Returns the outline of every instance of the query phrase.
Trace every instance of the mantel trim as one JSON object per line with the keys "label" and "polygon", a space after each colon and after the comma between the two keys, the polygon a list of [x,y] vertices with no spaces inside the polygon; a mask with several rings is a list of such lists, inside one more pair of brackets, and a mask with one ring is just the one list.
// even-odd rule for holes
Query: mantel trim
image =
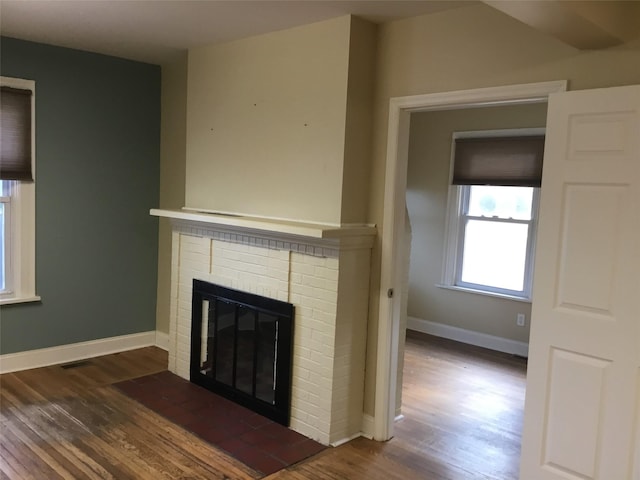
{"label": "mantel trim", "polygon": [[272,249],[288,250],[315,256],[336,256],[338,251],[354,249],[371,248],[377,231],[374,226],[364,225],[354,225],[340,226],[312,224],[290,221],[279,221],[248,217],[232,216],[209,213],[196,213],[179,210],[169,210],[151,209],[151,215],[170,219],[174,230],[187,235],[207,237],[223,241],[259,246]]}

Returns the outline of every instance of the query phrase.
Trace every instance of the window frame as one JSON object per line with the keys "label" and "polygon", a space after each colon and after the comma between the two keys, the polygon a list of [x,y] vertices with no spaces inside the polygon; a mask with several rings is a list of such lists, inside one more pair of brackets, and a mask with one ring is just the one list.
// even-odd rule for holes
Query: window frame
{"label": "window frame", "polygon": [[35,139],[36,135],[35,104],[36,100],[35,81],[10,77],[0,76],[0,85],[23,89],[28,89],[32,91],[31,104],[31,157],[33,181],[21,180],[3,180],[9,184],[9,198],[5,205],[9,204],[9,221],[5,231],[6,235],[5,240],[8,254],[5,258],[5,289],[0,292],[0,305],[37,301],[41,299],[36,293],[35,262],[35,198],[36,158]]}
{"label": "window frame", "polygon": [[[535,246],[539,208],[540,188],[534,187],[532,203],[532,217],[531,221],[514,220],[504,220],[509,223],[528,223],[527,250],[524,273],[523,290],[519,292],[486,285],[470,283],[461,281],[462,265],[464,250],[464,242],[465,226],[468,216],[464,210],[468,203],[471,185],[452,185],[449,180],[446,221],[445,230],[445,244],[441,282],[438,287],[503,298],[530,303],[532,299],[533,272],[535,259]],[[450,181],[453,173],[456,138],[461,138],[511,136],[531,136],[545,134],[545,128],[526,128],[522,129],[494,130],[462,132],[453,132],[450,164]]]}
{"label": "window frame", "polygon": [[[460,211],[458,215],[459,227],[458,247],[453,285],[459,287],[472,290],[477,290],[502,296],[515,297],[530,300],[531,296],[533,263],[537,213],[539,202],[539,188],[533,187],[533,191],[531,220],[507,219],[499,219],[487,217],[477,217],[468,213],[469,201],[472,185],[460,185],[461,197]],[[527,241],[523,280],[523,289],[519,291],[481,284],[462,281],[462,269],[464,257],[464,248],[466,233],[466,226],[469,219],[481,221],[511,224],[527,225]]]}
{"label": "window frame", "polygon": [[11,221],[12,217],[11,213],[12,193],[13,181],[4,181],[0,180],[0,202],[3,206],[3,223],[1,227],[3,231],[2,236],[4,242],[0,247],[3,251],[2,254],[4,265],[0,264],[0,268],[4,268],[3,274],[4,276],[4,287],[0,287],[0,298],[8,292],[12,290],[13,268],[12,254],[11,251],[12,247],[11,236]]}

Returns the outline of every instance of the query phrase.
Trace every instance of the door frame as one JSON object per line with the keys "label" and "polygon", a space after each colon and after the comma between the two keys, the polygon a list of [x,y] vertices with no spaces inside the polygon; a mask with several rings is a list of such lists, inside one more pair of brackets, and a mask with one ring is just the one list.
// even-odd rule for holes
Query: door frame
{"label": "door frame", "polygon": [[399,342],[400,306],[402,284],[400,280],[401,274],[402,237],[404,230],[409,138],[410,114],[414,112],[446,110],[503,105],[538,103],[547,102],[550,94],[567,91],[567,80],[545,82],[484,88],[390,98],[389,106],[383,220],[381,240],[381,254],[375,399],[374,407],[373,438],[382,441],[390,439],[393,435],[393,425],[395,417]]}

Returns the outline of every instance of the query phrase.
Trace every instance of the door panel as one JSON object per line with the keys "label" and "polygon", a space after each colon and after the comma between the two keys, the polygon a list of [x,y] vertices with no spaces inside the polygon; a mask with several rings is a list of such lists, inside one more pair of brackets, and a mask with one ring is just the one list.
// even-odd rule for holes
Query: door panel
{"label": "door panel", "polygon": [[638,428],[640,349],[640,86],[630,86],[550,95],[536,256],[521,475],[522,480],[598,479],[603,480],[639,480]]}
{"label": "door panel", "polygon": [[[591,312],[611,317],[612,298],[615,272],[619,270],[620,253],[617,248],[621,226],[624,221],[620,213],[626,199],[626,188],[615,186],[585,185],[571,184],[565,186],[563,198],[564,213],[560,238],[559,281],[557,306]],[[598,230],[593,229],[593,220],[597,218],[600,223]],[[585,242],[586,237],[591,241]]]}
{"label": "door panel", "polygon": [[[606,372],[610,364],[608,361],[553,348],[551,353],[550,386],[547,424],[548,428],[545,437],[545,448],[544,455],[545,463],[561,469],[577,472],[587,478],[593,478],[598,448],[597,440],[601,427],[600,411],[602,410],[602,399],[600,393],[604,387]],[[582,400],[580,409],[566,401],[566,397],[579,396]]]}

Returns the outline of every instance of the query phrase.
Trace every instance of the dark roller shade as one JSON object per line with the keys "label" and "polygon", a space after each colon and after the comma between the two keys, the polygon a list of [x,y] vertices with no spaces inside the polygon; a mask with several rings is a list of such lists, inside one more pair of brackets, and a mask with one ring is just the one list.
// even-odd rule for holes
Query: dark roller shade
{"label": "dark roller shade", "polygon": [[31,105],[32,91],[1,86],[0,91],[0,180],[33,180],[31,164],[31,134],[31,126],[32,122],[31,115]]}
{"label": "dark roller shade", "polygon": [[451,184],[458,185],[484,185],[540,187],[541,183],[544,143],[544,136],[526,136],[483,138],[459,138],[455,140],[454,170]]}

